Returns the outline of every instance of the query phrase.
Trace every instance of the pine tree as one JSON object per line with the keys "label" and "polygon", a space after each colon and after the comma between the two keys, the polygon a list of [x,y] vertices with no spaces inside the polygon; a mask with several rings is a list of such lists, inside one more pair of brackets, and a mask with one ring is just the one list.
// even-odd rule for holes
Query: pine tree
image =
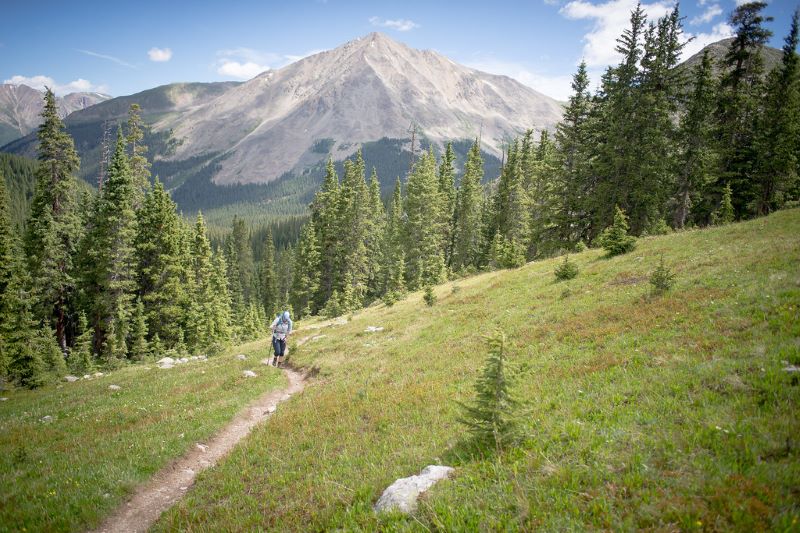
{"label": "pine tree", "polygon": [[142,207],[137,213],[137,232],[135,240],[138,293],[144,308],[148,331],[152,337],[158,336],[161,342],[168,348],[173,348],[178,342],[182,328],[186,320],[186,310],[189,304],[189,282],[186,261],[189,254],[183,247],[183,231],[182,222],[177,213],[177,207],[157,178],[154,185],[147,193]]}
{"label": "pine tree", "polygon": [[381,271],[384,263],[383,252],[383,241],[386,223],[386,214],[380,194],[380,186],[376,170],[373,168],[369,184],[369,206],[366,236],[367,267],[368,271],[366,300],[371,301],[381,295],[383,276]]}
{"label": "pine tree", "polygon": [[368,269],[367,233],[369,229],[370,201],[366,183],[363,157],[360,150],[354,160],[345,161],[345,171],[340,190],[336,223],[338,236],[337,257],[336,263],[340,266],[335,285],[340,292],[340,297],[348,299],[344,304],[348,310],[361,308],[367,293]]}
{"label": "pine tree", "polygon": [[383,282],[381,293],[386,303],[390,304],[397,300],[405,291],[404,277],[405,273],[405,256],[403,246],[403,213],[401,183],[398,177],[396,182],[387,216],[383,239],[383,259],[382,276]]}
{"label": "pine tree", "polygon": [[54,325],[56,337],[63,353],[67,351],[68,314],[75,284],[72,272],[77,243],[80,237],[80,229],[76,203],[77,199],[75,175],[79,166],[79,159],[72,139],[64,130],[64,124],[59,117],[54,93],[48,88],[44,98],[44,108],[41,114],[43,121],[38,131],[39,146],[36,193],[33,198],[30,217],[27,225],[24,245],[32,287],[31,295],[35,302],[34,313],[37,318]]}
{"label": "pine tree", "polygon": [[591,105],[591,98],[588,91],[589,79],[585,62],[581,62],[572,82],[573,93],[570,97],[562,119],[556,126],[555,142],[557,149],[556,155],[558,172],[554,173],[554,192],[556,200],[552,213],[553,219],[558,230],[558,240],[571,244],[587,238],[589,232],[587,212],[589,208],[588,200],[593,188],[590,170],[592,146],[589,124]]}
{"label": "pine tree", "polygon": [[89,328],[87,319],[85,313],[80,311],[77,326],[77,336],[69,357],[69,367],[71,371],[79,375],[88,373],[94,368],[93,361],[92,341],[93,333],[91,328]]}
{"label": "pine tree", "polygon": [[9,351],[8,358],[8,376],[10,380],[20,386],[32,389],[41,386],[47,381],[46,372],[46,366],[40,350],[42,337],[34,328],[34,320],[26,305],[21,305],[14,319],[14,327],[8,329],[7,343]]}
{"label": "pine tree", "polygon": [[471,405],[459,404],[464,411],[460,422],[464,423],[480,445],[491,445],[497,451],[501,451],[516,440],[519,436],[518,417],[519,402],[512,393],[511,388],[514,381],[514,375],[508,361],[505,336],[500,332],[487,339],[488,353],[483,371],[475,385],[476,396]]}
{"label": "pine tree", "polygon": [[313,221],[309,221],[303,228],[294,256],[293,278],[290,295],[290,302],[298,319],[310,315],[312,311],[313,295],[317,292],[319,281],[318,276],[319,270],[320,256],[316,241],[316,232]]}
{"label": "pine tree", "polygon": [[148,148],[143,143],[144,135],[140,113],[141,109],[138,103],[134,103],[130,105],[128,116],[126,141],[130,151],[128,155],[130,170],[132,179],[133,199],[133,207],[137,210],[142,206],[146,192],[150,189],[150,164],[146,156]]}
{"label": "pine tree", "polygon": [[12,322],[14,315],[17,311],[12,292],[18,281],[20,259],[16,236],[13,230],[6,186],[4,177],[0,172],[0,378],[6,375],[9,353],[9,332],[7,328]]}
{"label": "pine tree", "polygon": [[754,158],[756,122],[763,93],[763,63],[760,51],[773,33],[761,26],[772,18],[761,16],[761,11],[768,5],[764,2],[750,2],[737,6],[729,21],[737,31],[723,62],[724,71],[720,84],[720,91],[716,115],[718,126],[717,135],[721,166],[714,193],[720,194],[724,185],[730,185],[732,192],[732,202],[737,216],[742,216],[755,211],[754,202],[758,195],[758,188],[752,174],[752,166]]}
{"label": "pine tree", "polygon": [[[209,346],[203,347],[208,351],[218,353],[232,335],[232,309],[231,298],[228,290],[227,267],[224,256],[220,251],[213,255],[213,269],[210,281],[210,288],[211,292],[209,305],[210,339],[214,342]],[[253,309],[260,307],[259,303],[254,302],[249,305]]]}
{"label": "pine tree", "polygon": [[406,277],[408,287],[413,290],[428,284],[437,284],[443,280],[445,274],[443,232],[441,228],[443,203],[437,181],[435,156],[432,151],[422,155],[416,162],[407,182],[405,207],[406,213],[405,236],[405,254],[407,262]]}
{"label": "pine tree", "polygon": [[129,354],[131,359],[137,361],[143,361],[150,350],[147,344],[147,324],[146,324],[144,307],[143,303],[137,299],[131,319],[131,324],[128,345],[130,347]]}
{"label": "pine tree", "polygon": [[242,277],[239,269],[240,265],[236,243],[233,239],[229,239],[227,243],[225,256],[227,289],[230,296],[231,306],[231,313],[234,325],[233,330],[241,338],[244,331],[242,327],[245,323],[245,317],[248,305],[245,300],[244,291],[242,284]]}
{"label": "pine tree", "polygon": [[193,351],[204,350],[214,342],[214,308],[215,299],[213,282],[215,275],[211,248],[206,235],[206,226],[202,213],[198,213],[192,237],[191,252],[191,257],[194,292],[192,296],[192,302],[187,323],[187,343]]}
{"label": "pine tree", "polygon": [[635,247],[635,238],[628,234],[629,227],[626,215],[623,210],[616,206],[615,208],[614,223],[601,234],[599,238],[600,245],[607,251],[609,256],[613,256],[631,252]]}
{"label": "pine tree", "polygon": [[558,163],[555,145],[550,139],[548,132],[545,130],[541,132],[539,142],[535,149],[530,139],[533,132],[528,133],[523,143],[523,157],[521,161],[524,182],[529,200],[529,241],[526,255],[528,259],[532,259],[554,254],[564,246],[556,227],[558,220],[556,213],[558,203],[556,185],[557,181],[556,176]]}
{"label": "pine tree", "polygon": [[227,258],[229,262],[235,261],[237,265],[230,265],[234,271],[238,271],[239,277],[239,283],[241,287],[243,296],[243,301],[248,305],[252,299],[252,295],[254,268],[254,264],[249,232],[244,220],[235,215],[233,219],[233,224],[231,236],[231,240],[234,252]]}
{"label": "pine tree", "polygon": [[261,270],[261,290],[262,306],[267,317],[270,317],[277,312],[278,306],[277,288],[275,268],[275,251],[271,227],[267,232],[264,243],[264,250],[262,255]]}
{"label": "pine tree", "polygon": [[134,189],[125,149],[124,139],[120,132],[108,174],[108,179],[99,198],[94,225],[87,236],[87,241],[82,248],[93,250],[92,266],[87,268],[86,276],[90,279],[88,287],[97,291],[92,296],[92,313],[96,347],[107,345],[104,354],[107,359],[120,359],[126,356],[127,338],[134,309],[133,300],[136,287],[136,261],[134,243],[137,234],[136,217],[133,207]]}
{"label": "pine tree", "polygon": [[334,288],[336,273],[341,266],[338,262],[338,240],[343,237],[339,232],[338,220],[340,189],[339,179],[336,173],[333,161],[329,158],[326,167],[326,172],[322,186],[315,197],[311,207],[313,224],[317,233],[316,238],[320,251],[321,256],[319,277],[320,281],[318,292],[314,299],[315,309],[321,309],[330,297]]}
{"label": "pine tree", "polygon": [[735,210],[732,202],[733,194],[732,187],[728,184],[726,184],[723,190],[720,204],[717,210],[713,212],[710,218],[712,224],[729,224],[735,220]]}
{"label": "pine tree", "polygon": [[693,87],[687,103],[687,109],[681,120],[678,136],[679,144],[678,165],[676,171],[676,181],[674,223],[676,228],[683,228],[706,186],[713,181],[713,173],[716,166],[715,158],[716,154],[713,144],[713,123],[709,118],[713,114],[715,103],[715,87],[712,75],[712,63],[708,51],[705,51],[701,61],[694,69]]}
{"label": "pine tree", "polygon": [[476,267],[478,263],[480,236],[481,209],[483,198],[481,183],[483,176],[483,163],[477,138],[469,151],[464,173],[458,190],[454,215],[453,244],[451,263],[453,270],[459,271],[469,267]]}
{"label": "pine tree", "polygon": [[755,143],[754,177],[757,183],[756,214],[765,215],[782,205],[792,190],[797,188],[798,180],[798,154],[800,154],[800,59],[797,54],[798,38],[798,21],[800,10],[796,10],[793,15],[790,31],[785,40],[781,66],[772,71],[767,79],[765,97],[759,119]]}
{"label": "pine tree", "polygon": [[442,241],[445,247],[444,252],[445,265],[450,265],[453,245],[453,220],[457,193],[455,183],[455,154],[451,142],[448,142],[445,149],[438,171],[438,190],[442,199]]}

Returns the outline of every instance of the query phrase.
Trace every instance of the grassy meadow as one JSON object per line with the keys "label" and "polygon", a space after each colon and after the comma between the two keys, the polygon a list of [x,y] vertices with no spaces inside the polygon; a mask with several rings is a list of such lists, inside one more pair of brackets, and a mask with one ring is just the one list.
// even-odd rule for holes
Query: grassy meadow
{"label": "grassy meadow", "polygon": [[[317,336],[291,352],[292,364],[314,370],[315,379],[213,469],[202,472],[192,490],[156,524],[155,530],[236,531],[268,530],[417,531],[533,530],[800,531],[800,417],[800,378],[782,369],[789,364],[800,365],[800,213],[796,208],[745,223],[642,239],[632,253],[607,260],[598,249],[571,256],[581,270],[576,279],[556,283],[553,273],[561,258],[531,263],[519,269],[484,274],[436,286],[437,303],[427,308],[418,292],[388,308],[380,303],[332,326],[306,320],[296,337]],[[458,401],[470,400],[487,351],[483,337],[498,328],[507,334],[510,359],[520,369],[514,392],[526,404],[519,417],[526,437],[518,446],[496,455],[477,451],[459,420]],[[374,515],[372,506],[386,486],[433,463],[456,466],[456,475],[427,492],[413,516]],[[661,296],[651,295],[648,279],[662,257],[676,275],[676,286]],[[91,494],[122,490],[111,481]],[[366,333],[367,326],[383,326],[383,332]],[[34,494],[44,500],[47,488],[41,485]],[[34,426],[42,409],[27,422]]]}
{"label": "grassy meadow", "polygon": [[[0,531],[81,531],[96,525],[138,486],[171,461],[214,434],[244,406],[265,392],[285,385],[285,377],[279,372],[258,363],[269,351],[269,344],[263,341],[238,347],[225,355],[179,365],[171,369],[160,369],[154,364],[132,365],[95,379],[55,385],[34,391],[14,390],[0,393],[6,400],[0,404]],[[241,372],[246,369],[256,370],[258,378],[244,378]],[[248,361],[236,360],[234,353],[248,353]],[[108,390],[111,384],[120,386],[121,390]]]}

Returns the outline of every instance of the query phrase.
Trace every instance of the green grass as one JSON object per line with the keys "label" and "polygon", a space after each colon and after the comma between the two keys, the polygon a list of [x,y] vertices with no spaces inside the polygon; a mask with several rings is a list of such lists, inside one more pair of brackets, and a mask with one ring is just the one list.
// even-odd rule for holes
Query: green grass
{"label": "green grass", "polygon": [[[159,369],[155,364],[134,365],[92,380],[61,384],[34,391],[15,390],[2,393],[8,400],[0,404],[0,531],[76,531],[95,526],[139,485],[171,461],[215,433],[245,405],[265,392],[285,385],[285,377],[279,372],[260,364],[259,360],[267,355],[270,347],[263,341],[242,346],[226,355],[180,365],[168,370]],[[242,377],[243,369],[255,369],[258,378]],[[238,361],[232,353],[249,353],[248,361]],[[108,390],[110,383],[122,386],[120,391]],[[41,422],[44,416],[53,416],[53,422]]]}
{"label": "green grass", "polygon": [[[427,308],[418,292],[389,308],[378,305],[352,316],[348,323],[318,330],[323,335],[292,351],[293,363],[316,369],[316,380],[249,436],[224,462],[200,475],[197,485],[156,524],[155,530],[247,531],[252,530],[379,530],[690,530],[798,530],[800,514],[799,380],[782,370],[786,362],[800,364],[800,210],[790,210],[750,222],[639,240],[635,252],[606,260],[598,249],[571,256],[581,271],[572,281],[556,283],[553,272],[560,258],[532,263],[516,270],[488,273],[436,287],[437,304]],[[516,391],[528,404],[522,424],[528,438],[500,456],[476,454],[461,423],[456,400],[470,400],[486,351],[482,335],[502,327],[511,343],[510,359],[527,369]],[[415,474],[431,462],[455,465],[457,475],[427,492],[414,516],[375,516],[371,508],[383,489],[397,478]],[[675,286],[662,296],[651,296],[648,280],[661,255],[677,277]],[[385,326],[381,333],[364,333],[368,325]]]}

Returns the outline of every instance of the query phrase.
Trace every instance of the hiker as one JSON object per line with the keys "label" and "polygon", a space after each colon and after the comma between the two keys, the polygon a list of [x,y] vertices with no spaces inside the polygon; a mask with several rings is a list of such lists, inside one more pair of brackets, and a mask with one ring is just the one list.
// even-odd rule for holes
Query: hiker
{"label": "hiker", "polygon": [[271,325],[272,335],[273,333],[272,342],[274,350],[274,356],[272,364],[274,366],[279,368],[287,351],[287,340],[289,335],[292,331],[292,323],[289,311],[285,311],[277,316]]}

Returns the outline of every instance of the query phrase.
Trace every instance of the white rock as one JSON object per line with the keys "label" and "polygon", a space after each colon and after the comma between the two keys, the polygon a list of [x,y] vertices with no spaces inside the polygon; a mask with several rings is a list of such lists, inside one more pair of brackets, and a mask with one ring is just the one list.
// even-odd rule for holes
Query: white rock
{"label": "white rock", "polygon": [[205,453],[207,450],[208,446],[198,443],[196,443],[196,448],[202,452]]}
{"label": "white rock", "polygon": [[169,369],[174,368],[174,365],[170,363],[169,364],[166,363],[164,364],[159,365],[160,370],[161,369]]}
{"label": "white rock", "polygon": [[101,372],[97,372],[92,375],[96,378],[102,377],[104,374]]}
{"label": "white rock", "polygon": [[259,361],[264,365],[271,366],[271,360],[270,358],[266,358]]}
{"label": "white rock", "polygon": [[184,357],[182,358],[181,358],[178,360],[182,363],[186,363],[190,360],[188,358]]}
{"label": "white rock", "polygon": [[426,491],[435,483],[450,476],[454,469],[450,467],[437,465],[428,465],[420,474],[397,480],[384,491],[374,507],[376,512],[396,510],[405,513],[413,512],[416,507],[419,495]]}
{"label": "white rock", "polygon": [[0,401],[8,401],[8,398],[6,397],[0,397]]}
{"label": "white rock", "polygon": [[799,367],[795,365],[789,365],[785,367],[784,366],[783,371],[790,373],[795,373],[800,372],[800,367]]}
{"label": "white rock", "polygon": [[250,370],[244,370],[243,373],[244,377],[257,377],[257,374],[254,372]]}
{"label": "white rock", "polygon": [[157,364],[161,365],[164,364],[174,364],[175,362],[174,358],[169,357],[165,357],[157,361]]}
{"label": "white rock", "polygon": [[44,423],[49,423],[53,421],[53,417],[50,415],[46,415],[39,420]]}
{"label": "white rock", "polygon": [[121,386],[113,384],[112,384],[107,388],[110,390],[116,391],[117,390],[121,390]]}
{"label": "white rock", "polygon": [[246,360],[247,358],[248,357],[244,354],[238,354],[237,356],[236,354],[236,359],[241,360]]}
{"label": "white rock", "polygon": [[188,359],[191,361],[196,361],[198,358],[198,356],[192,356]]}
{"label": "white rock", "polygon": [[200,360],[206,360],[207,358],[207,356],[205,355],[199,355],[198,358]]}
{"label": "white rock", "polygon": [[267,409],[267,413],[269,413],[270,414],[275,412],[277,408],[274,404]]}
{"label": "white rock", "polygon": [[79,378],[75,376],[69,375],[64,377],[64,380],[70,383],[74,382],[79,380]]}
{"label": "white rock", "polygon": [[84,378],[82,379],[87,380],[91,379],[91,375],[87,374],[82,377]]}
{"label": "white rock", "polygon": [[368,326],[365,330],[365,332],[378,332],[383,331],[384,327]]}
{"label": "white rock", "polygon": [[284,401],[288,400],[291,396],[288,394],[284,394],[281,398],[282,401]]}

